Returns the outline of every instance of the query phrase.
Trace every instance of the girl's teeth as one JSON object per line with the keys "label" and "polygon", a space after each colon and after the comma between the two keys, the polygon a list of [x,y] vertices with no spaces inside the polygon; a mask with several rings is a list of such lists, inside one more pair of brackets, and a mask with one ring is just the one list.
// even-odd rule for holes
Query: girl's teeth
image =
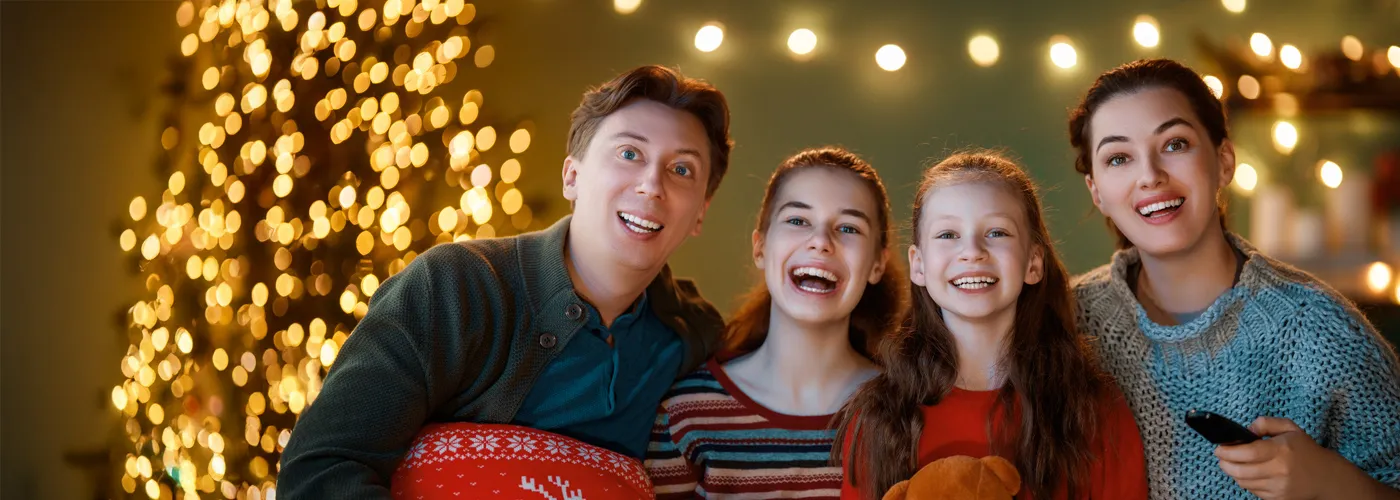
{"label": "girl's teeth", "polygon": [[830,281],[837,281],[836,276],[831,272],[826,270],[810,267],[802,267],[794,270],[793,274],[797,276],[809,276],[821,278]]}
{"label": "girl's teeth", "polygon": [[1146,216],[1158,211],[1169,208],[1180,206],[1185,201],[1182,199],[1177,199],[1175,200],[1165,201],[1152,204],[1144,207],[1140,210],[1140,214]]}

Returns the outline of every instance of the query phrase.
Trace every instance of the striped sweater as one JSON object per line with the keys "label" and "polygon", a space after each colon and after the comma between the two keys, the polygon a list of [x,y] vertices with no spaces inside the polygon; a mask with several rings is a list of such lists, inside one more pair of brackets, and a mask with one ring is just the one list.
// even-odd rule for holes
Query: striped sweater
{"label": "striped sweater", "polygon": [[776,413],[754,402],[735,386],[716,361],[711,362],[676,382],[663,400],[655,422],[645,464],[653,482],[658,499],[706,498],[743,500],[776,498],[839,499],[842,476],[840,468],[829,465],[829,456],[835,435],[831,416],[795,416]]}

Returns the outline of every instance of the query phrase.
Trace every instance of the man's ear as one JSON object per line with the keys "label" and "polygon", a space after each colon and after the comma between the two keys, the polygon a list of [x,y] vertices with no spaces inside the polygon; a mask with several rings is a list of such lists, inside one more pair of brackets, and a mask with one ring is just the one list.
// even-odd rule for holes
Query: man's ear
{"label": "man's ear", "polygon": [[706,199],[697,217],[697,221],[691,233],[691,236],[700,236],[704,218],[710,204],[710,200]]}
{"label": "man's ear", "polygon": [[564,198],[572,202],[577,201],[578,192],[577,181],[578,169],[577,171],[578,163],[572,156],[568,156],[564,161],[562,170],[563,190]]}

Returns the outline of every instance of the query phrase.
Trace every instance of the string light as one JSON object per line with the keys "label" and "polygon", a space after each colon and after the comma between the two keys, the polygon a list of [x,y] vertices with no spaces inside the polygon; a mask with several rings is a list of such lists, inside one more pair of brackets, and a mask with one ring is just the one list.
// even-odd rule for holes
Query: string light
{"label": "string light", "polygon": [[1280,60],[1284,66],[1290,69],[1296,70],[1300,68],[1302,63],[1302,55],[1298,48],[1290,44],[1284,44],[1279,51],[1279,56]]}
{"label": "string light", "polygon": [[999,58],[999,46],[995,39],[988,35],[978,35],[969,40],[968,47],[969,55],[975,64],[982,67],[989,67],[995,64]]}
{"label": "string light", "polygon": [[1258,174],[1255,168],[1247,163],[1241,163],[1237,166],[1234,178],[1234,185],[1241,191],[1245,193],[1252,192],[1257,187],[1258,179]]}
{"label": "string light", "polygon": [[1273,47],[1272,42],[1268,36],[1261,33],[1253,33],[1250,38],[1250,47],[1256,55],[1262,58],[1267,58],[1271,56],[1273,51]]}
{"label": "string light", "polygon": [[899,46],[892,44],[887,44],[878,49],[875,56],[877,65],[884,70],[893,72],[902,68],[906,62],[906,56],[903,50]]}
{"label": "string light", "polygon": [[817,37],[814,32],[805,28],[801,28],[793,31],[788,38],[787,45],[790,51],[798,55],[806,55],[810,53],[815,49],[817,42]]}
{"label": "string light", "polygon": [[1147,48],[1153,48],[1158,46],[1160,41],[1160,31],[1156,20],[1150,16],[1142,15],[1137,18],[1133,28],[1133,36],[1136,42],[1140,45]]}
{"label": "string light", "polygon": [[614,7],[615,11],[621,14],[630,14],[636,11],[642,3],[642,0],[614,0]]}
{"label": "string light", "polygon": [[1224,94],[1224,88],[1223,83],[1219,78],[1212,75],[1205,75],[1203,79],[1213,95],[1218,99],[1222,98]]}
{"label": "string light", "polygon": [[1296,147],[1299,137],[1298,132],[1294,125],[1287,121],[1277,121],[1273,127],[1272,132],[1275,146],[1281,153],[1288,154]]}
{"label": "string light", "polygon": [[[161,192],[131,198],[121,218],[127,224],[117,241],[122,251],[139,255],[144,294],[126,309],[129,346],[117,364],[125,379],[110,389],[112,408],[123,420],[126,459],[119,462],[122,490],[155,498],[275,498],[276,464],[299,414],[318,397],[324,377],[383,279],[395,275],[433,244],[519,232],[532,226],[532,207],[513,183],[523,176],[519,158],[531,145],[530,129],[523,125],[501,140],[510,146],[486,152],[496,140],[494,127],[475,123],[483,100],[478,89],[449,97],[445,90],[466,64],[484,68],[495,60],[495,47],[470,44],[476,7],[461,0],[398,1],[363,9],[353,0],[293,3],[285,0],[185,0],[174,9],[184,35],[179,42],[191,85],[178,86],[195,108],[176,108],[167,115],[158,138],[162,147]],[[470,215],[412,195],[432,182],[445,182],[449,188],[475,193]],[[347,161],[327,161],[328,154]]]}
{"label": "string light", "polygon": [[1335,188],[1339,187],[1343,179],[1343,172],[1340,166],[1329,160],[1324,160],[1319,167],[1319,177],[1322,183],[1329,188]]}
{"label": "string light", "polygon": [[1057,35],[1051,39],[1051,46],[1049,52],[1050,58],[1053,64],[1063,69],[1073,68],[1077,63],[1077,52],[1067,37]]}
{"label": "string light", "polygon": [[1377,261],[1371,264],[1368,268],[1366,274],[1366,282],[1369,289],[1374,293],[1383,293],[1390,285],[1393,278],[1393,270],[1387,263]]}
{"label": "string light", "polygon": [[1259,97],[1261,89],[1259,81],[1254,77],[1250,75],[1242,75],[1237,82],[1237,88],[1241,96],[1247,99],[1255,99]]}
{"label": "string light", "polygon": [[712,23],[704,26],[698,30],[694,40],[694,44],[697,49],[703,52],[711,52],[719,48],[722,43],[724,35],[723,29],[716,23]]}
{"label": "string light", "polygon": [[1364,55],[1364,47],[1361,41],[1356,36],[1348,35],[1343,37],[1341,44],[1341,48],[1344,56],[1353,61],[1360,61]]}

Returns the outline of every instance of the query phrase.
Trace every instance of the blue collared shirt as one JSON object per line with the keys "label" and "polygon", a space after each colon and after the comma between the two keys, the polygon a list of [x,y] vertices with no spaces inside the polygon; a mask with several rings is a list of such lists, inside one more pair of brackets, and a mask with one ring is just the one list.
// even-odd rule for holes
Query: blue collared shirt
{"label": "blue collared shirt", "polygon": [[[659,402],[678,374],[684,353],[683,341],[650,309],[645,293],[631,310],[617,318],[610,327],[604,327],[597,309],[585,303],[587,319],[582,328],[540,374],[515,417],[514,423],[567,436],[639,459],[644,457]],[[608,343],[609,335],[613,338],[613,346]]]}

